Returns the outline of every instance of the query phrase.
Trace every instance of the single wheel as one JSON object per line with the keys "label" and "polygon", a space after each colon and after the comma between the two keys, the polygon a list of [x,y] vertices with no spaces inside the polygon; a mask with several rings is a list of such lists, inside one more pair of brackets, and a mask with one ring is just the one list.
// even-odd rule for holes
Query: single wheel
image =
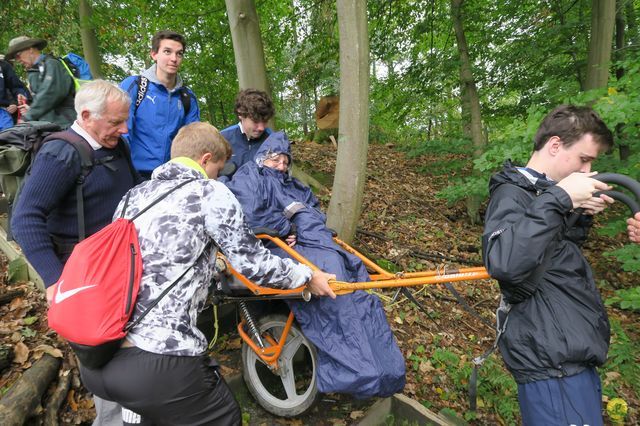
{"label": "single wheel", "polygon": [[[300,415],[312,408],[319,398],[316,382],[317,355],[315,347],[304,335],[295,321],[291,328],[284,347],[278,360],[278,371],[272,371],[247,344],[242,345],[243,378],[252,395],[265,410],[277,416],[288,417]],[[270,335],[274,340],[279,340],[288,318],[280,314],[270,314],[258,321],[257,326],[262,336]]]}

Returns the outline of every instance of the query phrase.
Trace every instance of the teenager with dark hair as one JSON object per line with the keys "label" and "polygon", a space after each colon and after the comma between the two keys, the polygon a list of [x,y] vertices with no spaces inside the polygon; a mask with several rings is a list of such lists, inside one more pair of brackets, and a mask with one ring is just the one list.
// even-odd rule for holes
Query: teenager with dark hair
{"label": "teenager with dark hair", "polygon": [[134,166],[144,178],[148,179],[155,168],[169,160],[170,156],[171,142],[181,127],[193,122],[200,121],[200,113],[196,97],[193,92],[184,85],[182,79],[178,73],[181,65],[186,47],[184,36],[172,31],[164,30],[153,35],[150,54],[154,64],[140,75],[128,77],[120,84],[121,88],[128,92],[132,100],[128,124],[128,134],[124,136],[130,144]]}
{"label": "teenager with dark hair", "polygon": [[[518,384],[518,394],[523,425],[546,425],[557,424],[602,425],[600,380],[595,368],[605,362],[609,345],[610,331],[607,314],[588,263],[581,250],[592,222],[592,215],[601,211],[614,200],[605,195],[593,196],[596,191],[608,189],[607,185],[593,178],[592,163],[599,155],[613,147],[613,137],[606,125],[591,108],[563,105],[550,112],[544,119],[535,138],[534,151],[525,167],[517,167],[508,162],[490,181],[490,201],[487,209],[483,239],[483,257],[488,273],[499,282],[502,295],[501,311],[507,314],[507,319],[500,315],[506,327],[498,342],[502,357]],[[575,222],[572,213],[577,208],[584,209]]]}
{"label": "teenager with dark hair", "polygon": [[268,122],[275,115],[275,109],[272,100],[266,92],[254,89],[241,90],[236,99],[234,111],[240,122],[221,131],[222,136],[226,138],[231,145],[233,154],[230,161],[238,168],[247,162],[252,161],[255,155],[262,144],[273,131],[266,126]]}

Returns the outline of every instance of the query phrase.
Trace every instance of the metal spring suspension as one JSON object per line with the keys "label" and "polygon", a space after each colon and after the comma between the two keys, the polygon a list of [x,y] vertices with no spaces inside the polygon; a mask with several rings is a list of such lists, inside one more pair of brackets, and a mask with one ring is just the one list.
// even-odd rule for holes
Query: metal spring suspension
{"label": "metal spring suspension", "polygon": [[258,328],[257,328],[245,302],[239,302],[240,312],[242,317],[246,323],[249,330],[253,337],[256,341],[260,348],[264,349],[265,347],[260,335]]}

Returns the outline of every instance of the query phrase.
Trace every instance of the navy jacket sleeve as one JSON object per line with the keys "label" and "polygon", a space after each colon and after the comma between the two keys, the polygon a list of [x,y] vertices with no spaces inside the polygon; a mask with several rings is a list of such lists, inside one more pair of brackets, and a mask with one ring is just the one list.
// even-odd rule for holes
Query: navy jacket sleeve
{"label": "navy jacket sleeve", "polygon": [[[77,177],[80,173],[79,160],[71,161],[69,157],[78,155],[73,147],[62,141],[51,141],[44,145],[34,161],[30,176],[26,180],[16,205],[11,223],[11,228],[16,240],[21,247],[25,255],[41,277],[47,287],[55,283],[59,278],[62,272],[63,264],[55,253],[47,225],[47,219],[50,213],[59,205],[69,192],[74,190]],[[56,155],[52,154],[58,144],[67,145]]]}

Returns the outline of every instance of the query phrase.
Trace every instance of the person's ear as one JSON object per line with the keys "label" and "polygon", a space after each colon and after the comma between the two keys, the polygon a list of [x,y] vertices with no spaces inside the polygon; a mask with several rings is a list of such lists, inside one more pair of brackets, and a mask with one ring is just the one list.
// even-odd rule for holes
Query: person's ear
{"label": "person's ear", "polygon": [[83,109],[81,112],[81,118],[83,122],[86,122],[91,116],[91,112],[88,110],[87,109]]}
{"label": "person's ear", "polygon": [[152,49],[150,52],[150,55],[154,62],[158,61],[156,59],[156,58],[158,54],[158,52],[154,52]]}
{"label": "person's ear", "polygon": [[552,136],[547,142],[546,144],[546,148],[550,155],[554,156],[557,155],[560,150],[562,146],[562,142],[560,138],[556,136]]}
{"label": "person's ear", "polygon": [[200,159],[199,164],[204,168],[206,164],[210,161],[212,161],[212,157],[213,157],[212,153],[205,153]]}

